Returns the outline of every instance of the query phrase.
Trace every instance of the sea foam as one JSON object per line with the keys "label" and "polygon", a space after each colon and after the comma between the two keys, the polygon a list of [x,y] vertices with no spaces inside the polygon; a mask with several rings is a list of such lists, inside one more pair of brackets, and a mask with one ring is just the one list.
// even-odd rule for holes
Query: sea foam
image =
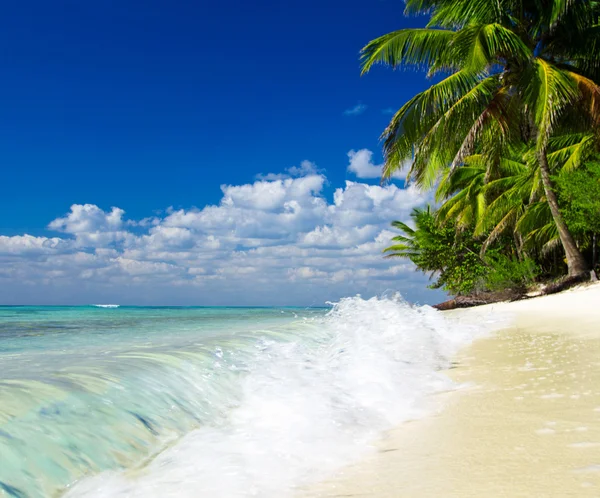
{"label": "sea foam", "polygon": [[[161,497],[165,496],[227,498],[246,497],[277,498],[291,496],[300,487],[325,478],[344,466],[375,450],[374,443],[383,432],[404,421],[424,416],[438,406],[433,394],[458,387],[443,372],[458,349],[486,331],[476,326],[457,325],[429,307],[413,307],[399,298],[365,300],[356,297],[340,300],[325,317],[299,321],[282,341],[259,333],[253,345],[252,360],[245,360],[244,373],[237,378],[239,393],[226,409],[222,402],[229,395],[224,391],[206,393],[220,400],[221,416],[186,435],[135,471],[105,472],[80,480],[67,493],[67,497]],[[231,371],[239,367],[216,347],[213,368]]]}

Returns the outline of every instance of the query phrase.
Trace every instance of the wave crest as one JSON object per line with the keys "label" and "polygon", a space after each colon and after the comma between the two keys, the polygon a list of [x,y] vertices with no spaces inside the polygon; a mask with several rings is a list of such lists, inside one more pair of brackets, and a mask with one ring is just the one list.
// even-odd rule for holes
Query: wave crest
{"label": "wave crest", "polygon": [[[121,473],[105,473],[83,480],[68,493],[68,497],[154,497],[169,496],[188,497],[205,496],[229,498],[256,496],[271,498],[289,496],[296,487],[318,480],[373,450],[372,444],[379,434],[404,421],[426,415],[435,404],[430,394],[458,387],[441,371],[449,366],[450,359],[457,350],[482,332],[481,328],[456,324],[431,308],[411,306],[398,297],[365,299],[358,297],[341,299],[324,318],[300,320],[284,333],[257,334],[250,345],[246,344],[243,369],[235,359],[241,352],[228,349],[226,343],[215,349],[215,381],[196,392],[208,402],[230,407],[221,417],[186,435],[176,444],[160,454],[133,478]],[[239,369],[240,375],[221,384],[217,383],[218,371],[229,372]],[[237,391],[232,397],[228,389]]]}

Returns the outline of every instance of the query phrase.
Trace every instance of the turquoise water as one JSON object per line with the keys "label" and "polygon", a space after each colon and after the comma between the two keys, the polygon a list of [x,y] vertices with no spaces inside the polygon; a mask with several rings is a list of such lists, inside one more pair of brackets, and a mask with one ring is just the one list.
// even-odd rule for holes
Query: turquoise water
{"label": "turquoise water", "polygon": [[96,498],[132,497],[290,498],[298,488],[328,475],[373,450],[373,442],[384,431],[405,420],[423,416],[431,411],[432,394],[455,387],[441,372],[456,349],[470,340],[476,332],[457,328],[432,309],[414,307],[398,298],[365,300],[357,297],[344,299],[330,309],[267,308],[37,307],[0,307],[0,496],[37,498],[58,496]]}
{"label": "turquoise water", "polygon": [[193,429],[208,424],[219,424],[232,406],[239,402],[240,390],[237,380],[254,360],[262,341],[283,340],[293,330],[295,322],[324,315],[326,310],[258,308],[180,308],[124,307],[110,309],[94,307],[0,307],[0,489],[9,496],[50,496],[83,475],[129,466],[147,457]]}

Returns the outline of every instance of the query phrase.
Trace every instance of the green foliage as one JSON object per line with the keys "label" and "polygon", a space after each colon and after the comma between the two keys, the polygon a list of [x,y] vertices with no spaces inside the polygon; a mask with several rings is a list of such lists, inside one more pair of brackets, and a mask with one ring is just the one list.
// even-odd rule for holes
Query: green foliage
{"label": "green foliage", "polygon": [[415,228],[398,221],[391,223],[394,227],[399,229],[404,233],[393,238],[394,244],[384,250],[388,257],[402,257],[410,259],[420,271],[430,274],[435,280],[429,287],[443,289],[454,295],[466,295],[482,291],[491,292],[508,289],[523,290],[530,285],[539,273],[539,268],[532,258],[518,259],[511,251],[510,246],[497,247],[486,254],[485,261],[479,254],[483,244],[474,236],[471,229],[457,230],[456,224],[449,222],[441,222],[439,217],[429,206],[425,209],[414,209],[411,215]]}
{"label": "green foliage", "polygon": [[368,43],[362,51],[362,69],[365,74],[378,63],[397,68],[425,69],[431,74],[446,73],[447,77],[409,100],[395,115],[384,133],[385,177],[389,177],[407,160],[413,161],[409,176],[420,185],[430,188],[444,170],[462,165],[464,159],[478,149],[485,154],[516,140],[535,138],[537,150],[544,150],[553,133],[568,122],[573,131],[584,131],[600,119],[600,87],[595,83],[600,70],[596,48],[600,43],[600,32],[597,25],[600,8],[597,2],[559,0],[538,2],[524,2],[520,0],[408,0],[406,6],[406,14],[430,16],[427,28],[399,30],[382,36]]}
{"label": "green foliage", "polygon": [[[593,228],[589,228],[596,206],[588,200],[592,187],[576,174],[568,177],[599,151],[600,103],[600,28],[600,3],[595,1],[549,0],[537,1],[505,0],[407,0],[405,14],[429,16],[426,28],[398,30],[367,43],[362,52],[362,66],[364,74],[378,64],[399,68],[426,69],[429,75],[439,75],[441,79],[405,103],[393,117],[382,136],[385,162],[383,176],[388,178],[408,161],[412,164],[407,178],[425,189],[439,184],[437,199],[444,202],[438,214],[440,227],[458,228],[461,235],[452,241],[452,248],[460,247],[460,238],[472,233],[470,245],[477,245],[483,239],[482,253],[493,248],[499,238],[509,234],[514,236],[514,245],[509,253],[518,256],[516,260],[495,260],[509,281],[522,281],[518,274],[533,274],[526,268],[527,254],[539,262],[561,246],[565,251],[570,276],[586,272],[586,262],[580,251]],[[439,282],[447,289],[451,285],[446,277],[464,266],[462,260],[440,270]],[[559,186],[555,188],[549,175],[560,173]],[[582,234],[576,242],[570,231]],[[455,278],[466,282],[466,276],[457,274]]]}
{"label": "green foliage", "polygon": [[431,287],[436,288],[442,288],[453,295],[468,295],[474,292],[489,273],[489,268],[485,265],[477,254],[468,249],[468,245],[474,245],[467,239],[465,239],[454,247],[456,252],[448,251],[448,262],[445,269],[440,275],[439,280]]}
{"label": "green foliage", "polygon": [[525,258],[521,260],[514,256],[508,255],[498,251],[490,251],[486,256],[486,260],[491,268],[485,278],[485,286],[486,290],[494,292],[509,289],[520,291],[525,291],[529,285],[533,283],[535,279],[540,273],[540,268],[532,258]]}
{"label": "green foliage", "polygon": [[464,295],[473,292],[480,280],[488,271],[487,267],[479,255],[481,244],[475,241],[472,236],[472,232],[468,230],[459,231],[452,223],[440,224],[429,206],[427,209],[414,209],[411,215],[415,229],[402,222],[393,222],[392,226],[401,230],[403,234],[393,238],[394,244],[384,250],[388,257],[402,257],[410,259],[416,266],[418,270],[431,274],[437,280],[429,287],[436,288],[442,288],[454,295]]}
{"label": "green foliage", "polygon": [[[552,278],[564,271],[563,258],[558,255],[556,249],[560,247],[560,240],[542,186],[537,163],[532,161],[533,149],[524,145],[504,157],[498,157],[493,167],[488,164],[489,159],[481,155],[467,157],[465,166],[445,176],[438,186],[437,197],[445,200],[435,212],[430,208],[413,211],[414,229],[400,221],[392,224],[404,233],[394,238],[395,244],[385,250],[388,256],[408,257],[419,269],[436,277],[432,287],[444,289],[452,294],[462,295],[480,291],[496,292],[508,289],[523,291],[538,278]],[[585,156],[590,158],[573,169],[557,163],[555,180],[564,218],[591,266],[598,258],[594,246],[600,232],[600,162],[597,153],[592,151]],[[588,137],[565,136],[552,139],[549,157],[561,155],[569,159],[569,153],[564,150],[580,146]]]}
{"label": "green foliage", "polygon": [[559,190],[559,199],[561,200],[563,216],[571,231],[575,234],[581,236],[587,233],[600,233],[600,162],[588,162],[583,168],[570,172],[564,172],[559,175],[556,182]]}

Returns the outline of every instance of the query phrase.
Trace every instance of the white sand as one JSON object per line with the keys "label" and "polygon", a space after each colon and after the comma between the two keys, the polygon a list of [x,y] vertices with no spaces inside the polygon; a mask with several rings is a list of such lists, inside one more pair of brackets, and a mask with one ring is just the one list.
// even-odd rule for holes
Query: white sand
{"label": "white sand", "polygon": [[405,424],[388,433],[379,446],[379,451],[367,460],[343,470],[332,479],[300,494],[307,497],[570,497],[600,496],[600,284],[551,296],[512,303],[505,303],[449,312],[448,316],[460,321],[487,321],[498,316],[510,315],[510,326],[492,337],[477,341],[457,358],[458,366],[447,373],[459,382],[469,383],[469,387],[440,397],[444,407],[437,415]]}

